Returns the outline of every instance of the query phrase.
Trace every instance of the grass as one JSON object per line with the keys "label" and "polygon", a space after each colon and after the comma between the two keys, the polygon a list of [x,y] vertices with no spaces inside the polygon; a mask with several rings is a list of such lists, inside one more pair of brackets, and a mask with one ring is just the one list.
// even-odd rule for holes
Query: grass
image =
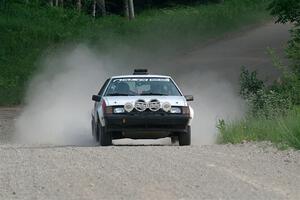
{"label": "grass", "polygon": [[151,54],[158,54],[162,51],[172,54],[180,49],[184,49],[208,40],[219,37],[239,29],[250,24],[255,24],[269,18],[268,12],[265,10],[268,0],[229,0],[222,4],[217,4],[199,5],[191,7],[175,7],[166,9],[152,10],[145,11],[138,15],[136,20],[132,21],[128,21],[119,16],[109,16],[95,20],[86,15],[80,14],[72,10],[63,10],[59,8],[48,8],[18,3],[0,3],[0,105],[15,105],[21,103],[26,89],[26,85],[38,67],[37,61],[43,55],[55,50],[60,46],[71,43],[71,44],[83,42],[98,49],[101,52],[109,53],[112,49],[124,46],[129,46],[137,52],[142,51]]}
{"label": "grass", "polygon": [[219,126],[220,133],[219,138],[219,143],[234,143],[232,144],[240,143],[243,141],[270,141],[275,144],[280,148],[291,147],[296,149],[300,149],[300,106],[289,112],[286,116],[278,117],[275,119],[255,118],[245,119],[237,122],[233,122],[226,124],[224,123]]}

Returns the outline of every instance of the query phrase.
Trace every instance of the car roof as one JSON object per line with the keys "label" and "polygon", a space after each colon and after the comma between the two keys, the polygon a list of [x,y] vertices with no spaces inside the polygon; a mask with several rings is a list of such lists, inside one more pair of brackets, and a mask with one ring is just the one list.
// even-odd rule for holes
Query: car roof
{"label": "car roof", "polygon": [[121,78],[171,78],[170,76],[158,75],[122,75],[118,76],[114,76],[110,78],[112,79]]}

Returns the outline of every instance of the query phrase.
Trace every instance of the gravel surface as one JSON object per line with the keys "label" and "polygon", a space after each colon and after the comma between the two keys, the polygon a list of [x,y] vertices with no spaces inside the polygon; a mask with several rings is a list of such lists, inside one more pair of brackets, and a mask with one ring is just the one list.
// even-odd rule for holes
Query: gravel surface
{"label": "gravel surface", "polygon": [[1,126],[0,133],[2,144],[0,144],[0,199],[112,199],[300,199],[300,152],[291,150],[287,151],[279,151],[267,143],[252,143],[237,145],[216,145],[183,147],[166,145],[162,146],[156,145],[125,145],[126,141],[118,142],[118,146],[108,147],[84,146],[22,145],[13,143],[8,135],[13,129],[11,124],[21,109],[3,108],[0,111],[0,120]]}
{"label": "gravel surface", "polygon": [[4,143],[8,143],[8,142],[13,140],[14,139],[14,135],[13,134],[14,130],[13,125],[16,118],[22,109],[14,107],[12,108],[0,108],[0,144]]}
{"label": "gravel surface", "polygon": [[279,151],[267,146],[263,147],[255,144],[235,145],[193,146],[189,147],[167,146],[129,146],[97,147],[78,147],[30,146],[0,145],[0,199],[265,199],[299,199],[300,195],[300,153],[293,151]]}

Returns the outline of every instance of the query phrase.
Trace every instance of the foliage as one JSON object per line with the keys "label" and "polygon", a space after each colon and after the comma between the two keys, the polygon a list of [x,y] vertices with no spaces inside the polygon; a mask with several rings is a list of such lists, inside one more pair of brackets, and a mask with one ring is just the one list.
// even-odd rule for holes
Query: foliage
{"label": "foliage", "polygon": [[[78,4],[78,0],[65,0],[62,2],[61,0],[55,1],[57,0],[0,0],[0,6],[2,5],[14,3],[26,4],[31,6],[46,7],[56,7],[68,9],[73,9],[81,12],[87,14],[91,14],[93,9],[94,0],[79,0],[80,4]],[[157,0],[139,0],[134,2],[135,10],[139,13],[147,9],[160,8],[172,7],[180,5],[195,5],[199,4],[218,3],[222,1],[218,0],[163,0],[165,1]],[[105,0],[105,9],[107,14],[111,14],[124,15],[124,0]],[[100,2],[97,0],[96,7],[96,11],[99,11],[101,8]],[[96,15],[100,17],[101,13],[97,12]],[[80,5],[80,9],[78,6]]]}
{"label": "foliage", "polygon": [[284,115],[292,106],[292,102],[291,91],[285,91],[285,89],[290,89],[285,86],[285,84],[277,83],[271,86],[265,86],[264,81],[257,79],[257,71],[251,72],[245,69],[242,69],[240,80],[241,87],[240,92],[241,96],[245,99],[248,105],[249,109],[248,116],[255,117],[271,118],[275,118],[279,115]]}
{"label": "foliage", "polygon": [[27,82],[38,67],[38,58],[55,50],[62,45],[83,42],[96,48],[101,52],[108,54],[115,49],[119,49],[128,46],[135,51],[130,54],[137,54],[141,52],[154,56],[163,54],[168,55],[174,53],[179,49],[184,49],[212,38],[219,37],[228,32],[234,31],[240,27],[253,23],[258,23],[269,17],[265,9],[268,1],[248,0],[243,1],[237,0],[229,0],[222,4],[216,4],[176,7],[143,11],[135,21],[127,21],[122,17],[113,15],[101,18],[92,19],[90,16],[81,14],[73,9],[69,9],[42,7],[30,4],[26,5],[21,1],[23,3],[10,3],[0,6],[0,105],[9,105],[22,103],[22,99]]}
{"label": "foliage", "polygon": [[249,106],[249,110],[244,119],[238,121],[226,122],[224,120],[220,120],[217,126],[219,133],[218,143],[240,143],[244,141],[270,141],[278,145],[278,147],[293,147],[297,149],[300,149],[300,96],[300,81],[298,75],[294,72],[285,67],[275,55],[273,50],[269,49],[269,52],[273,59],[274,66],[281,71],[282,76],[271,85],[266,85],[262,80],[258,79],[256,71],[250,72],[243,68],[241,73],[240,80],[241,87],[240,92],[241,96],[245,99]]}
{"label": "foliage", "polygon": [[265,87],[264,82],[257,77],[257,73],[256,71],[250,72],[245,68],[243,66],[240,76],[240,93],[242,97],[246,99],[250,96],[254,94],[256,94]]}
{"label": "foliage", "polygon": [[[300,78],[300,24],[299,24],[291,31],[292,33],[292,40],[289,41],[289,45],[287,50],[288,56],[291,60],[292,62],[292,66],[294,70],[298,74],[299,80]],[[300,16],[299,17],[300,19]]]}
{"label": "foliage", "polygon": [[292,35],[292,39],[289,41],[289,45],[287,50],[288,56],[291,59],[292,63],[292,67],[296,72],[298,75],[300,80],[300,1],[298,0],[273,0],[269,6],[269,10],[270,10],[272,15],[276,17],[277,17],[277,22],[284,23],[291,22],[289,23],[294,23],[294,27],[291,31]]}
{"label": "foliage", "polygon": [[300,108],[298,107],[293,110],[289,111],[285,116],[279,116],[273,119],[259,118],[253,117],[244,119],[237,122],[225,123],[220,126],[219,131],[220,132],[218,140],[219,143],[234,143],[232,144],[240,143],[244,141],[270,141],[273,143],[277,144],[278,147],[292,147],[300,150]]}
{"label": "foliage", "polygon": [[299,15],[300,13],[300,1],[298,0],[273,0],[269,6],[269,10],[271,11],[271,14],[277,17],[277,22],[283,23],[290,22],[295,22],[299,23],[300,21]]}

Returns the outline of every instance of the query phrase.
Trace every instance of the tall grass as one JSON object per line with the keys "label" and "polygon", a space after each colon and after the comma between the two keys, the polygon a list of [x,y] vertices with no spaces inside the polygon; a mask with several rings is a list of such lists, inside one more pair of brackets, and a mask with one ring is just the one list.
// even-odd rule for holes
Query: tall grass
{"label": "tall grass", "polygon": [[53,50],[58,46],[69,43],[85,42],[104,52],[108,51],[119,46],[130,46],[138,52],[142,49],[150,54],[159,54],[161,49],[171,54],[180,49],[184,49],[200,43],[209,39],[215,38],[236,30],[246,25],[258,23],[270,17],[265,9],[269,0],[229,0],[222,4],[216,4],[200,5],[192,7],[177,7],[165,9],[153,10],[149,10],[142,13],[133,21],[128,21],[119,16],[109,16],[95,20],[86,15],[82,15],[75,11],[71,10],[64,10],[57,8],[43,8],[38,6],[10,3],[0,6],[0,105],[10,105],[22,103],[22,100],[27,83],[37,67],[36,62],[41,55]]}
{"label": "tall grass", "polygon": [[274,119],[267,119],[263,117],[259,118],[250,118],[242,120],[238,122],[233,122],[226,124],[221,124],[219,127],[220,132],[219,139],[219,143],[234,143],[232,144],[240,143],[243,141],[270,141],[273,143],[278,145],[278,147],[285,147],[289,146],[300,150],[300,107],[296,107],[294,110],[290,111],[287,115],[283,116],[279,116]]}

